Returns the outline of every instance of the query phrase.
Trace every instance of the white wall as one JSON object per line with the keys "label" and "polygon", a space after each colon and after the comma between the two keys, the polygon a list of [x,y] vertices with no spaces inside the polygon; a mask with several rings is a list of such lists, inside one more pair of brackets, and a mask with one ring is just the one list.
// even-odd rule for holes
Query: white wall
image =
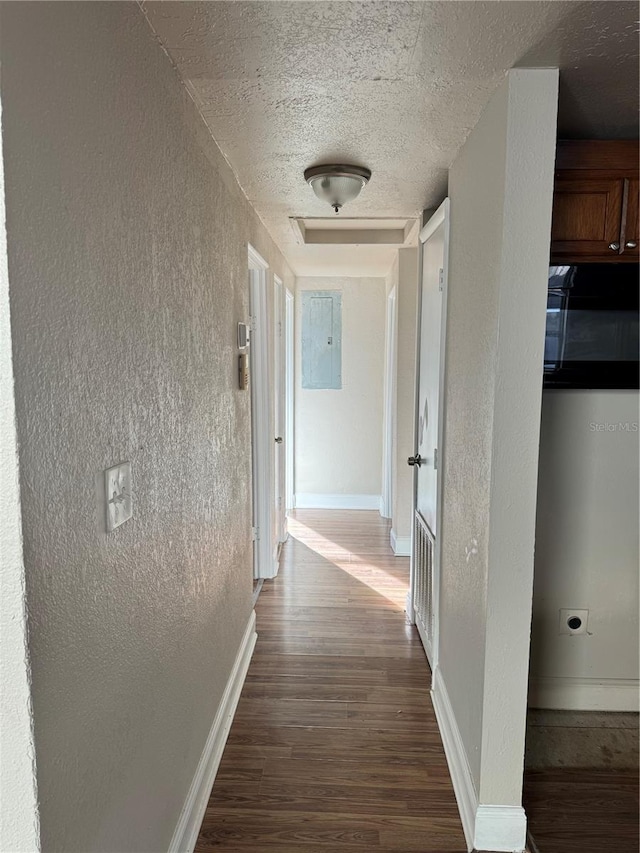
{"label": "white wall", "polygon": [[15,853],[31,853],[39,849],[39,825],[33,739],[33,718],[30,689],[30,666],[27,643],[26,603],[19,490],[19,466],[15,416],[13,367],[12,363],[8,272],[7,268],[2,143],[0,139],[0,484],[0,666],[0,850]]}
{"label": "white wall", "polygon": [[[545,707],[563,707],[577,709],[627,710],[638,709],[638,476],[638,393],[634,391],[552,391],[543,395],[535,564],[530,703]],[[576,608],[589,610],[588,634],[576,636],[559,633],[559,609]]]}
{"label": "white wall", "polygon": [[392,522],[393,538],[397,545],[397,553],[408,553],[411,544],[413,473],[406,460],[413,452],[417,306],[418,284],[418,250],[414,248],[398,249],[397,257],[387,278],[387,292],[396,287],[397,332],[395,392],[393,403],[393,495]]}
{"label": "white wall", "polygon": [[[543,351],[555,143],[557,76],[555,70],[512,70],[492,98],[450,170],[451,225],[444,409],[442,568],[440,600],[440,667],[434,676],[435,702],[458,738],[456,751],[458,796],[466,803],[465,822],[469,842],[481,849],[512,850],[524,842],[524,816],[521,805],[533,571],[533,555]],[[491,808],[501,806],[499,821]]]}
{"label": "white wall", "polygon": [[[251,242],[287,283],[292,277],[235,181],[136,3],[2,4],[2,90],[9,271],[24,543],[42,848],[48,851],[154,851],[167,850],[251,612],[252,573],[249,394],[237,388],[236,324],[248,316],[247,242]],[[99,499],[103,469],[124,459],[133,463],[134,518],[107,535]]]}
{"label": "white wall", "polygon": [[[378,508],[382,489],[381,466],[382,462],[386,290],[384,278],[347,278],[305,277],[296,279],[296,374],[295,397],[295,486],[297,506],[309,505],[315,495],[368,496],[372,507]],[[301,293],[305,290],[339,290],[342,294],[342,390],[308,390],[301,387]]]}

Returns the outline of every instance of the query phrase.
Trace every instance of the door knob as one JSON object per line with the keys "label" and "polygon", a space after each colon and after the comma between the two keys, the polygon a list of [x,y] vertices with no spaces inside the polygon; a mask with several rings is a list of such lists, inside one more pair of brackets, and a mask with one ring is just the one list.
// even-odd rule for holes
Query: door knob
{"label": "door knob", "polygon": [[620,248],[620,244],[617,242],[613,242],[609,244],[608,248],[613,251],[618,251]]}
{"label": "door knob", "polygon": [[422,463],[422,458],[419,453],[414,456],[410,456],[407,461],[409,466],[417,466],[419,467]]}
{"label": "door knob", "polygon": [[278,444],[282,444],[283,442],[283,438],[281,437],[277,437],[276,436],[275,441]]}
{"label": "door knob", "polygon": [[636,241],[629,241],[625,243],[625,248],[634,249],[638,246]]}

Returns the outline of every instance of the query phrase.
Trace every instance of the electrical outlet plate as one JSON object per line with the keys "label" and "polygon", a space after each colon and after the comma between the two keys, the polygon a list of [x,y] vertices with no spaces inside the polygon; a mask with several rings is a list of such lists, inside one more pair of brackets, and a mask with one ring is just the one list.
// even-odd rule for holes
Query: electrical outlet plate
{"label": "electrical outlet plate", "polygon": [[[585,609],[561,609],[559,620],[559,634],[582,635],[587,634],[588,618],[589,611]],[[576,628],[570,627],[569,622],[576,618],[580,620],[580,625]]]}
{"label": "electrical outlet plate", "polygon": [[113,530],[132,517],[131,468],[130,462],[125,462],[105,470],[105,496],[107,517],[106,522],[108,532]]}

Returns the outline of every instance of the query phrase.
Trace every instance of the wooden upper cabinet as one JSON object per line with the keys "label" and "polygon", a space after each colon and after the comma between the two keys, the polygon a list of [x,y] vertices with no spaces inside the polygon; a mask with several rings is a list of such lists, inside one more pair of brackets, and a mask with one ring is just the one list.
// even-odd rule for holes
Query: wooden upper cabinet
{"label": "wooden upper cabinet", "polygon": [[623,236],[622,253],[625,257],[638,261],[640,254],[638,246],[640,242],[639,211],[639,206],[640,184],[638,178],[628,180],[627,185],[625,227]]}
{"label": "wooden upper cabinet", "polygon": [[552,261],[560,263],[638,261],[638,141],[560,141],[557,150],[551,242]]}
{"label": "wooden upper cabinet", "polygon": [[624,181],[619,179],[594,179],[584,178],[576,179],[559,177],[555,182],[552,228],[552,253],[572,256],[577,258],[583,256],[619,254],[619,244]]}

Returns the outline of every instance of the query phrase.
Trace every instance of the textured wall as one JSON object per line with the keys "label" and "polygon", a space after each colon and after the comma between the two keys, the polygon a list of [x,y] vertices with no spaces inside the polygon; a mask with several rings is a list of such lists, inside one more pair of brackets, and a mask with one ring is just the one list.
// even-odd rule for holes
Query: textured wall
{"label": "textured wall", "polygon": [[[382,434],[383,430],[384,356],[386,296],[385,280],[381,278],[305,278],[296,280],[296,349],[295,428],[295,493],[381,495]],[[342,294],[342,390],[306,390],[301,388],[300,353],[301,301],[299,296],[302,290],[340,290]]]}
{"label": "textured wall", "polygon": [[[638,393],[633,391],[549,391],[544,394],[541,436],[535,567],[531,676],[569,679],[638,680],[638,432],[631,431],[638,422]],[[589,609],[588,635],[577,637],[558,634],[560,608]],[[581,695],[578,690],[572,707],[579,708]],[[629,424],[630,432],[619,428],[618,424]],[[609,428],[601,430],[592,428],[609,424]]]}
{"label": "textured wall", "polygon": [[[157,851],[167,849],[251,610],[250,395],[237,390],[236,323],[248,319],[247,240],[251,241],[287,283],[291,277],[226,166],[136,3],[3,4],[1,47],[10,285],[36,746],[43,848],[49,851]],[[134,518],[106,535],[99,495],[103,468],[128,459],[133,470]]]}
{"label": "textured wall", "polygon": [[6,248],[3,159],[0,139],[0,484],[0,602],[0,721],[0,850],[15,853],[32,853],[39,849],[39,834],[33,736],[33,720],[30,691],[30,668],[27,643],[26,605],[19,490],[19,469],[15,414],[14,385],[9,314],[9,289]]}
{"label": "textured wall", "polygon": [[557,102],[557,71],[512,70],[484,112],[450,171],[451,231],[446,354],[444,489],[440,615],[440,664],[481,803],[520,806],[524,743],[533,569],[533,554],[543,348]]}

